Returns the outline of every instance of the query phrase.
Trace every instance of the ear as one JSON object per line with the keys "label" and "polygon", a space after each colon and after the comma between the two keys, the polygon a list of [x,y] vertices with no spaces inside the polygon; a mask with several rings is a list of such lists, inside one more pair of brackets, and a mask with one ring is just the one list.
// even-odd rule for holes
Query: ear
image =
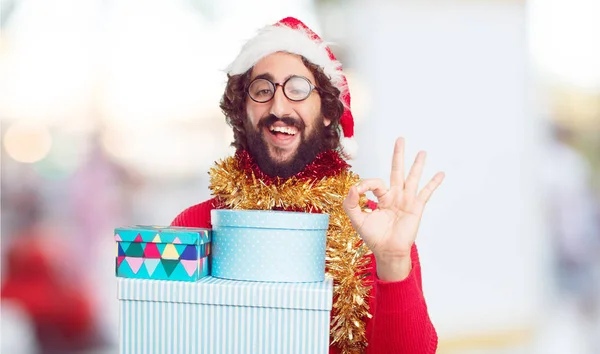
{"label": "ear", "polygon": [[323,120],[325,128],[326,127],[327,127],[331,124],[331,120],[327,118],[324,118]]}

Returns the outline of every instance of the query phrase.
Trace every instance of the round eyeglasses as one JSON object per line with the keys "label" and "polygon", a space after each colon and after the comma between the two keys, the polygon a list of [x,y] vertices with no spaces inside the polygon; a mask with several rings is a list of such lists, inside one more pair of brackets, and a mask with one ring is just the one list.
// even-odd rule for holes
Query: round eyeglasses
{"label": "round eyeglasses", "polygon": [[307,99],[310,95],[312,91],[317,89],[307,78],[300,76],[291,76],[282,84],[274,83],[267,79],[263,78],[258,78],[253,80],[248,87],[247,93],[252,100],[259,103],[264,103],[269,101],[274,97],[277,86],[281,86],[284,94],[286,98],[292,101],[301,101]]}

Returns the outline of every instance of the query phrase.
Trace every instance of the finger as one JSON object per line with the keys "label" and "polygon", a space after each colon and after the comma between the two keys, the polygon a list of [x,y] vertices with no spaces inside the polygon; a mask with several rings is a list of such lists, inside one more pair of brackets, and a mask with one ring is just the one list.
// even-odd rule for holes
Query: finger
{"label": "finger", "polygon": [[421,178],[426,156],[426,152],[422,151],[419,151],[415,159],[415,161],[407,177],[405,184],[405,190],[407,194],[411,196],[416,194],[418,189],[418,185]]}
{"label": "finger", "polygon": [[399,187],[403,188],[404,184],[404,154],[405,142],[404,138],[400,137],[396,141],[394,147],[394,151],[392,159],[392,167],[390,179],[390,187]]}
{"label": "finger", "polygon": [[344,209],[346,213],[350,219],[354,228],[358,230],[360,226],[363,223],[365,216],[362,212],[361,208],[359,204],[360,195],[356,186],[352,186],[349,191],[347,196],[342,204]]}
{"label": "finger", "polygon": [[382,179],[364,179],[357,185],[357,189],[359,194],[363,194],[369,191],[373,192],[373,193],[378,199],[384,196],[389,190],[385,184]]}
{"label": "finger", "polygon": [[420,192],[416,200],[417,204],[417,211],[419,214],[422,213],[425,206],[436,189],[440,186],[444,179],[446,175],[442,172],[438,172],[428,183]]}

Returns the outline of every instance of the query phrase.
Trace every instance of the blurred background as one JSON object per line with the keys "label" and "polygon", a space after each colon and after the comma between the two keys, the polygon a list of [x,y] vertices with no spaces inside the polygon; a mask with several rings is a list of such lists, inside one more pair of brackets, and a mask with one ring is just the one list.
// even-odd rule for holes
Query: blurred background
{"label": "blurred background", "polygon": [[453,1],[231,0],[0,0],[1,246],[1,353],[117,353],[118,309],[114,271],[114,227],[130,224],[169,224],[181,210],[209,198],[207,169],[217,160],[231,154],[232,133],[218,107],[226,78],[224,69],[256,30],[285,16],[297,16],[329,42],[345,68],[350,86],[360,151],[352,166],[361,176],[388,179],[394,137],[405,136],[409,162],[421,148],[428,151],[427,180],[438,170],[446,171],[447,179],[431,200],[419,234],[425,292],[431,316],[440,336],[439,353],[600,353],[600,2],[596,0],[517,0]]}

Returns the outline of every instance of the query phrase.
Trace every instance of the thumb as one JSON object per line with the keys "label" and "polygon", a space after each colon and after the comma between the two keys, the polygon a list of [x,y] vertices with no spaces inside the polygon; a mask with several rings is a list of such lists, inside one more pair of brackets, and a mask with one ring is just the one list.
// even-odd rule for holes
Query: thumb
{"label": "thumb", "polygon": [[359,202],[360,197],[356,186],[352,186],[349,190],[348,194],[343,203],[343,207],[346,213],[349,217],[355,229],[361,225],[365,216],[362,212],[360,207]]}

